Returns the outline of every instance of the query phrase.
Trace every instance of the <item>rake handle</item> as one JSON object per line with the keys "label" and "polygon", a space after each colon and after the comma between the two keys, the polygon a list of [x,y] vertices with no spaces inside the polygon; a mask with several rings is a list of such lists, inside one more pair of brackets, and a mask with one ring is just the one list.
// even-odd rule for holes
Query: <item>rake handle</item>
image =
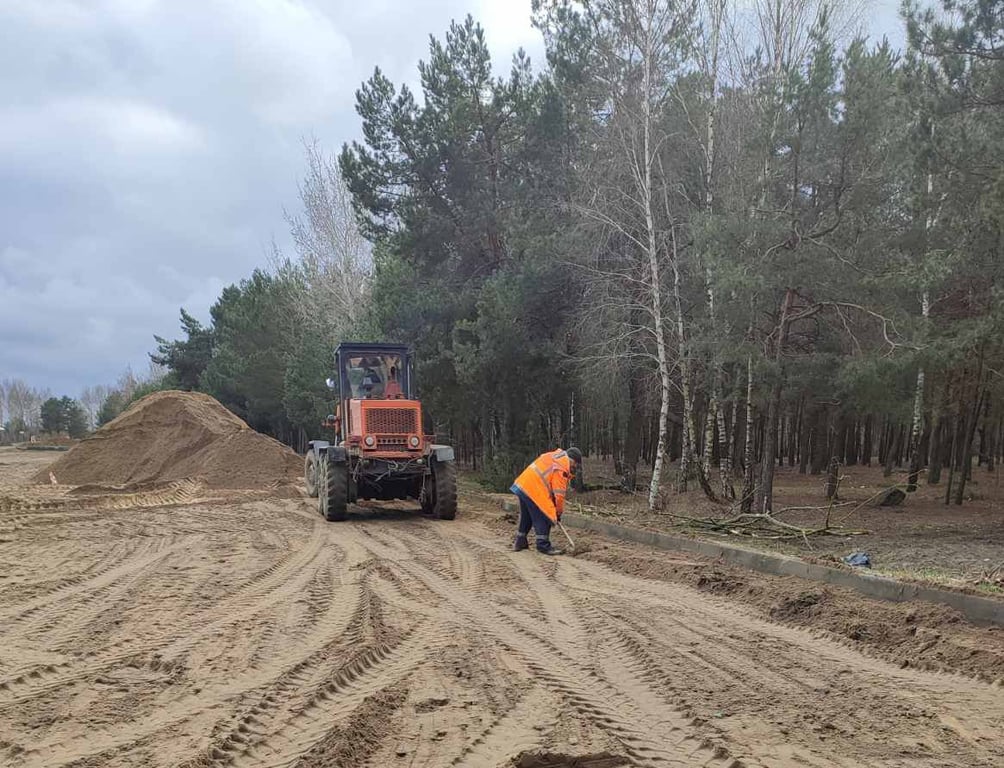
{"label": "rake handle", "polygon": [[567,539],[569,543],[572,550],[576,549],[574,541],[567,531],[560,519],[556,521],[559,527],[564,535]]}

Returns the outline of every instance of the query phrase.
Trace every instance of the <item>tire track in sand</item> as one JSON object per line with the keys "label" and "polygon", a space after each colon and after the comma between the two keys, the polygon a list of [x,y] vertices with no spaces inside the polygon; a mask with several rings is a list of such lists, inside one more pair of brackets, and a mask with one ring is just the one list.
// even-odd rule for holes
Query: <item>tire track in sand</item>
{"label": "tire track in sand", "polygon": [[347,717],[369,697],[407,678],[430,653],[447,642],[446,629],[423,621],[399,642],[390,646],[378,646],[364,652],[338,668],[302,708],[290,714],[267,731],[259,732],[257,741],[246,750],[234,755],[220,755],[229,765],[259,768],[279,768],[293,765],[330,731]]}
{"label": "tire track in sand", "polygon": [[[333,601],[328,613],[301,644],[290,648],[282,655],[271,659],[265,668],[247,668],[226,678],[214,680],[197,690],[179,697],[177,692],[167,692],[149,714],[105,729],[85,729],[75,736],[61,737],[24,745],[24,768],[68,765],[81,758],[94,758],[124,751],[157,735],[175,730],[184,722],[207,719],[206,714],[228,709],[235,699],[246,698],[252,691],[261,690],[246,715],[248,723],[262,719],[285,698],[326,674],[326,663],[337,648],[360,614],[361,591],[357,586],[350,594],[340,593],[340,600]],[[244,731],[237,725],[235,744]],[[228,754],[224,749],[218,749],[220,754]]]}
{"label": "tire track in sand", "polygon": [[[610,641],[595,613],[571,598],[569,591],[559,585],[555,577],[556,563],[507,553],[509,560],[544,608],[546,621],[528,621],[508,605],[491,604],[496,616],[487,616],[482,625],[486,631],[506,624],[534,644],[549,651],[547,668],[538,663],[539,653],[502,638],[502,642],[524,659],[525,663],[564,695],[575,709],[623,740],[626,752],[643,765],[729,766],[741,764],[723,747],[703,738],[690,735],[701,724],[693,716],[659,693],[635,666],[625,665],[608,658],[623,647],[605,648]],[[645,734],[633,726],[637,723],[648,723],[648,733],[658,733],[662,745],[673,745],[672,756],[645,738]],[[501,554],[465,537],[458,542],[451,537],[450,548],[488,550],[497,557]],[[569,668],[551,663],[556,658],[574,661],[576,674],[568,675]],[[476,582],[463,589],[473,597],[486,598]],[[612,709],[596,704],[596,699],[616,703]],[[464,553],[450,553],[450,562],[464,559]],[[585,689],[575,679],[589,681]],[[441,577],[440,569],[429,569]]]}
{"label": "tire track in sand", "polygon": [[154,540],[129,544],[126,552],[111,552],[101,563],[95,572],[77,576],[46,593],[19,604],[14,604],[0,611],[0,622],[8,635],[30,621],[39,622],[49,617],[58,618],[74,610],[76,606],[93,599],[92,594],[106,589],[125,577],[157,560],[161,555],[157,550],[157,544]]}
{"label": "tire track in sand", "polygon": [[537,686],[527,692],[510,711],[492,721],[484,731],[465,745],[460,755],[453,758],[449,765],[465,768],[494,768],[523,753],[539,747],[542,741],[542,734],[555,726],[556,720],[553,714],[556,710],[553,704],[556,697]]}
{"label": "tire track in sand", "polygon": [[[156,667],[176,663],[183,654],[208,638],[219,635],[224,629],[253,617],[298,590],[299,586],[314,575],[308,569],[328,541],[329,532],[318,520],[305,547],[291,551],[260,573],[234,594],[227,598],[145,638],[126,638],[94,654],[66,661],[57,665],[50,665],[0,681],[0,709],[15,706],[27,700],[52,693],[67,685],[101,672],[110,667],[128,660],[153,654],[150,662]],[[218,616],[207,621],[206,616]]]}
{"label": "tire track in sand", "polygon": [[[637,686],[622,687],[594,672],[584,677],[582,667],[565,662],[566,657],[580,658],[588,654],[588,648],[582,648],[583,638],[569,640],[567,629],[558,629],[550,648],[540,636],[526,630],[512,621],[512,617],[492,603],[483,592],[465,589],[456,577],[442,575],[413,559],[409,561],[398,560],[398,566],[426,584],[457,612],[520,659],[536,676],[564,698],[576,712],[616,738],[638,766],[658,768],[666,766],[711,766],[723,768],[742,765],[723,748],[690,734],[693,728],[682,713],[653,697],[640,695]],[[538,588],[550,596],[555,590],[555,582],[549,579]],[[359,542],[374,549],[374,554],[380,555],[378,543]],[[548,651],[546,666],[540,662],[542,647]],[[653,709],[647,710],[635,698],[640,698]],[[449,546],[456,546],[451,536]]]}
{"label": "tire track in sand", "polygon": [[50,611],[42,612],[42,605],[32,606],[20,613],[5,629],[5,642],[14,647],[38,648],[44,642],[53,657],[60,658],[57,662],[34,663],[16,668],[0,679],[0,706],[41,686],[73,665],[73,661],[57,650],[68,640],[72,639],[81,627],[128,594],[137,583],[147,578],[155,567],[183,547],[184,543],[180,542],[159,548],[156,542],[147,542],[140,553],[129,558],[117,567],[107,569],[76,591],[79,596],[75,601],[70,595]]}

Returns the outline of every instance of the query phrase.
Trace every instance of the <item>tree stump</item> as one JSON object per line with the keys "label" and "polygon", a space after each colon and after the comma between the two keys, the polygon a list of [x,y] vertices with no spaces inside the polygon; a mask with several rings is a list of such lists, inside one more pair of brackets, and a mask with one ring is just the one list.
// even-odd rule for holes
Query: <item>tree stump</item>
{"label": "tree stump", "polygon": [[839,474],[839,459],[834,455],[829,462],[826,485],[826,498],[829,500],[837,500],[838,496]]}
{"label": "tree stump", "polygon": [[898,488],[890,488],[879,495],[872,501],[872,506],[879,507],[883,507],[898,506],[902,504],[906,498],[905,492]]}

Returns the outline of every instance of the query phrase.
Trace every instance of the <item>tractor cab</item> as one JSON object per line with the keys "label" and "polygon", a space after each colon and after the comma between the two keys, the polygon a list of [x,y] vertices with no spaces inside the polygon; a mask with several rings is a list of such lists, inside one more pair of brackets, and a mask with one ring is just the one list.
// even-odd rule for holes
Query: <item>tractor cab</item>
{"label": "tractor cab", "polygon": [[341,343],[335,351],[336,378],[334,385],[339,403],[331,425],[336,431],[336,442],[374,456],[412,457],[423,454],[427,441],[423,434],[421,405],[414,396],[412,363],[408,348],[402,345],[382,344]]}

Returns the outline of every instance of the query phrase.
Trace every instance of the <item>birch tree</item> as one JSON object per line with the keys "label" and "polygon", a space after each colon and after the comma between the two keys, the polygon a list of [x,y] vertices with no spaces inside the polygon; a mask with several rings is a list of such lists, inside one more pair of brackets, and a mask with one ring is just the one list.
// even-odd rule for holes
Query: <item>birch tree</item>
{"label": "birch tree", "polygon": [[[726,14],[729,9],[729,0],[706,0],[704,11],[706,32],[699,59],[707,86],[702,152],[703,166],[703,213],[709,217],[714,213],[715,195],[716,135],[716,122],[718,118],[718,105],[722,39],[726,24]],[[718,347],[727,333],[720,332],[718,315],[715,306],[715,285],[709,264],[705,263],[706,287],[712,344],[711,365],[712,370],[705,431],[703,470],[706,476],[710,477],[715,429],[717,425],[720,485],[723,498],[730,499],[735,498],[729,448],[730,444],[722,399],[723,366]]]}
{"label": "birch tree", "polygon": [[108,397],[111,392],[111,388],[105,385],[96,385],[84,387],[78,399],[87,416],[89,428],[94,430],[98,425],[98,415],[101,407]]}
{"label": "birch tree", "polygon": [[[592,127],[599,155],[584,183],[584,195],[575,206],[582,216],[618,236],[640,268],[621,273],[636,287],[658,374],[659,401],[658,436],[648,497],[649,508],[656,508],[667,447],[674,365],[668,339],[675,328],[680,356],[686,453],[695,446],[689,367],[683,362],[685,339],[679,291],[680,278],[679,220],[672,167],[661,160],[667,146],[663,117],[672,105],[672,86],[691,36],[695,5],[664,0],[595,0],[574,4],[560,1],[535,5],[554,24],[576,24],[591,37],[594,68],[590,74],[603,95],[596,100],[600,108]],[[667,327],[667,305],[674,307],[675,322]],[[666,295],[667,280],[673,285],[671,302]]]}
{"label": "birch tree", "polygon": [[298,188],[302,212],[286,214],[305,287],[305,298],[297,305],[301,322],[323,334],[330,342],[341,332],[358,325],[365,311],[365,297],[372,268],[371,246],[359,230],[350,193],[335,160],[326,156],[317,141],[305,142],[306,173]]}

